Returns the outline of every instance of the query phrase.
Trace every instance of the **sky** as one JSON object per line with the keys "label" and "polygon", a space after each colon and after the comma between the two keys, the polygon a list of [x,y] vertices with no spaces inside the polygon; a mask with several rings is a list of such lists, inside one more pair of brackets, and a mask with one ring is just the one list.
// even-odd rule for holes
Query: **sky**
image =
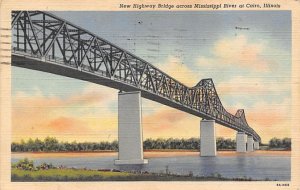
{"label": "sky", "polygon": [[[212,78],[223,105],[232,115],[239,109],[244,109],[248,123],[261,137],[263,142],[268,142],[271,137],[290,137],[291,125],[289,121],[291,102],[291,16],[289,11],[186,11],[108,12],[73,12],[52,12],[56,15],[93,33],[146,60],[178,80],[191,87],[197,84],[201,79]],[[31,138],[44,138],[48,136],[53,136],[62,141],[111,141],[117,139],[117,100],[118,90],[83,81],[42,72],[12,67],[13,126],[12,141]],[[188,138],[200,136],[200,118],[143,98],[142,103],[143,138]],[[216,124],[216,136],[227,138],[235,138],[236,131]],[[235,27],[245,28],[240,30]]]}

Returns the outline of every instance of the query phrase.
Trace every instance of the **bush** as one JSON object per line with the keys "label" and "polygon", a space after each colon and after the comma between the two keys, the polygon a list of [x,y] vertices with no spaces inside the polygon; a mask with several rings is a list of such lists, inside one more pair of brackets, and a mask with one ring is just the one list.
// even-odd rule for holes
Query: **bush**
{"label": "bush", "polygon": [[26,159],[22,159],[17,162],[18,163],[12,164],[12,168],[17,168],[17,169],[33,171],[40,170],[45,170],[57,168],[50,163],[50,164],[45,163],[45,162],[40,165],[35,167],[33,161],[28,159],[29,158],[24,158]]}
{"label": "bush", "polygon": [[51,164],[52,163],[48,164],[44,162],[45,163],[43,163],[35,168],[39,169],[37,170],[46,170],[56,168]]}
{"label": "bush", "polygon": [[22,159],[17,162],[17,163],[12,165],[13,168],[16,168],[24,170],[31,170],[29,171],[35,170],[35,168],[32,160],[28,160],[28,158],[24,158],[26,159]]}

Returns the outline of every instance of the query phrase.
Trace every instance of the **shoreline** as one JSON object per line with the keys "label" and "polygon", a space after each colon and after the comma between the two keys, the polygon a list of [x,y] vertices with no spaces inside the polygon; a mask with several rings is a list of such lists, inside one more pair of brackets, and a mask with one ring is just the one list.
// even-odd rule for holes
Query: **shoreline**
{"label": "shoreline", "polygon": [[[41,158],[50,157],[54,158],[69,157],[87,157],[85,156],[94,157],[116,157],[118,156],[118,152],[114,151],[107,151],[81,152],[76,151],[76,152],[11,152],[12,158],[22,158],[26,157],[33,158]],[[235,151],[219,151],[217,152],[217,156],[222,157],[245,156],[291,156],[291,151],[275,151],[257,150],[257,151],[245,153],[238,153]],[[189,156],[196,157],[200,156],[201,153],[198,151],[145,151],[144,154],[144,158],[147,159],[151,158],[170,157],[178,157]]]}
{"label": "shoreline", "polygon": [[[94,151],[39,151],[15,152],[11,152],[11,154],[15,154],[28,153],[34,154],[57,153],[118,153],[118,151],[112,150],[98,150]],[[145,150],[143,151],[144,153],[149,152],[201,152],[197,150],[181,149],[153,149],[151,150]],[[260,151],[269,152],[291,152],[291,150],[287,150],[276,149],[272,150],[256,150],[252,152],[262,152]],[[235,152],[235,150],[233,149],[224,149],[220,150],[217,150],[217,152]]]}

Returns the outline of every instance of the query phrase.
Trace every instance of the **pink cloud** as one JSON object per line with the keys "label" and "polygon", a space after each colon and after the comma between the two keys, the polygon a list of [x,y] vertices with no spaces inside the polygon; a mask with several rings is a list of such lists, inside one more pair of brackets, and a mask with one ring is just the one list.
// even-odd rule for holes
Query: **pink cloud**
{"label": "pink cloud", "polygon": [[273,67],[275,63],[265,58],[264,52],[267,47],[265,41],[255,42],[251,41],[244,35],[239,35],[234,37],[228,38],[224,38],[216,42],[213,47],[211,51],[214,57],[208,57],[202,56],[198,58],[198,64],[202,66],[207,64],[207,66],[212,65],[215,67],[219,67],[230,66],[247,68],[253,70],[257,72],[264,72],[268,71]]}
{"label": "pink cloud", "polygon": [[78,119],[70,117],[59,117],[49,121],[48,125],[44,126],[44,127],[48,128],[53,131],[59,133],[70,133],[70,132],[74,133],[77,131],[83,132],[86,131],[86,127],[84,122]]}
{"label": "pink cloud", "polygon": [[109,109],[110,104],[116,103],[114,97],[117,97],[117,92],[112,89],[90,85],[81,93],[76,94],[69,97],[62,98],[55,96],[43,96],[40,92],[33,95],[23,93],[19,93],[15,95],[12,108],[12,114],[13,118],[12,122],[13,138],[15,140],[19,140],[23,138],[36,137],[42,138],[48,136],[54,136],[58,137],[62,140],[80,140],[84,141],[94,139],[98,141],[98,139],[104,137],[100,130],[107,131],[107,125],[111,125],[108,128],[116,130],[112,124],[116,124],[115,120],[117,119],[114,113]]}

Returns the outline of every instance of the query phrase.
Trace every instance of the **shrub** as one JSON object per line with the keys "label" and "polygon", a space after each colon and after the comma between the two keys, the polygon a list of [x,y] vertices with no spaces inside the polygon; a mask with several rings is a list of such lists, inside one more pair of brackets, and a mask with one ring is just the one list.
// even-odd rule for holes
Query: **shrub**
{"label": "shrub", "polygon": [[13,164],[12,167],[24,170],[35,170],[35,168],[32,160],[28,160],[28,158],[23,159],[19,160],[16,164]]}
{"label": "shrub", "polygon": [[39,169],[37,170],[46,170],[55,168],[57,167],[55,167],[51,164],[52,163],[48,164],[44,162],[45,163],[43,163],[35,168]]}

